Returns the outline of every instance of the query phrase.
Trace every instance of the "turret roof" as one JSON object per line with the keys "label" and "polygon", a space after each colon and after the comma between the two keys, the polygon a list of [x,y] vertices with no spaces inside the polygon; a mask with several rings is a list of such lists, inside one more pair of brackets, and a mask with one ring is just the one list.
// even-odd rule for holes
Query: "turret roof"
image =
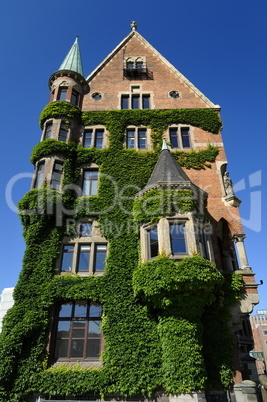
{"label": "turret roof", "polygon": [[147,184],[141,192],[145,192],[151,189],[160,186],[172,186],[174,185],[191,186],[191,181],[181,167],[174,157],[168,149],[164,140],[160,156],[155,166],[153,171]]}
{"label": "turret roof", "polygon": [[63,70],[68,70],[76,72],[82,76],[83,76],[83,71],[81,58],[79,46],[78,41],[78,37],[76,37],[75,41],[71,48],[60,67],[58,71]]}

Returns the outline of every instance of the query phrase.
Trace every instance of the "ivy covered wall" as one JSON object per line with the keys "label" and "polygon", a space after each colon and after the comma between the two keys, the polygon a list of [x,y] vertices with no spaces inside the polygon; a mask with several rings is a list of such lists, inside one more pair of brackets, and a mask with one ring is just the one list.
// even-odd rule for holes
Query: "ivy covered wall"
{"label": "ivy covered wall", "polygon": [[[101,173],[97,196],[76,197],[74,192],[68,189],[59,193],[46,187],[29,191],[19,203],[26,247],[23,266],[14,294],[15,304],[5,317],[3,331],[0,335],[0,400],[4,402],[23,402],[30,395],[41,394],[47,398],[59,398],[112,395],[121,397],[140,396],[152,396],[155,392],[164,390],[168,393],[190,392],[205,387],[227,387],[231,379],[231,337],[227,328],[228,307],[239,298],[242,285],[241,277],[234,273],[225,277],[219,273],[213,264],[199,256],[192,257],[177,263],[163,256],[144,264],[139,263],[139,243],[138,220],[143,218],[138,212],[138,206],[135,202],[135,215],[132,214],[135,193],[146,185],[158,157],[158,147],[163,130],[170,121],[192,124],[193,113],[181,111],[122,111],[118,112],[84,112],[82,117],[84,124],[105,124],[110,134],[109,148],[101,150],[84,148],[74,143],[65,143],[48,139],[35,146],[32,156],[33,163],[43,157],[56,153],[64,155],[64,185],[78,182],[83,164],[96,163]],[[53,307],[57,302],[88,299],[102,304],[104,312],[102,326],[105,342],[101,368],[83,368],[79,365],[55,367],[51,366],[48,346]],[[60,254],[62,237],[69,233],[68,218],[78,218],[84,216],[94,217],[99,223],[102,234],[109,242],[109,251],[104,276],[80,277],[76,275],[59,275],[55,268],[55,263]],[[142,152],[123,148],[123,127],[128,124],[140,124],[142,118],[142,124],[154,127],[154,151]],[[204,151],[187,153],[183,160],[192,168],[207,169],[206,163],[215,161],[218,149],[210,146]],[[203,118],[206,122],[206,128],[213,132],[211,127],[219,119],[207,109],[200,120],[200,113],[195,113],[195,125],[203,127]],[[66,114],[65,109],[58,109],[62,102],[57,102],[48,106],[42,114],[41,121],[52,116]],[[120,197],[113,203],[115,193],[109,177],[115,181]],[[63,206],[66,210],[59,225],[57,213]],[[211,327],[216,336],[216,341],[210,338]],[[69,118],[80,118],[75,110]]]}

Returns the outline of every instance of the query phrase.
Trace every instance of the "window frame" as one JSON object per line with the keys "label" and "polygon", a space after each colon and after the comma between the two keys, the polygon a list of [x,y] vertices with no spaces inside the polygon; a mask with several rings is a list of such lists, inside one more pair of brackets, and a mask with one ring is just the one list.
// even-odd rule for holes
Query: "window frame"
{"label": "window frame", "polygon": [[[57,97],[57,101],[67,101],[68,86],[59,86],[58,88]],[[64,92],[65,96],[63,98],[62,95]]]}
{"label": "window frame", "polygon": [[[82,146],[87,149],[91,148],[102,149],[106,147],[106,131],[105,127],[101,126],[87,126],[89,127],[85,127],[83,134],[82,141]],[[101,147],[97,146],[97,140],[99,139],[97,135],[99,134],[97,133],[102,133],[102,137],[99,137],[102,139],[101,143]],[[86,144],[86,140],[90,138],[85,137],[87,136],[85,135],[89,133],[91,134],[90,141],[90,146],[85,146]]]}
{"label": "window frame", "polygon": [[[61,121],[60,125],[59,126],[58,137],[58,141],[67,142],[69,138],[69,126],[65,121]],[[63,138],[63,133],[65,133]],[[62,136],[63,139],[61,139]]]}
{"label": "window frame", "polygon": [[[82,169],[82,178],[81,189],[82,193],[81,196],[87,196],[85,197],[92,196],[96,196],[98,195],[99,177],[99,171],[98,167],[86,167]],[[93,172],[97,172],[97,176],[90,176],[90,174],[88,178],[85,177],[86,173],[95,173]],[[86,187],[89,186],[89,194],[87,194]],[[96,186],[95,190],[91,191],[93,190],[95,181],[96,182]]]}
{"label": "window frame", "polygon": [[[61,161],[55,160],[53,165],[52,174],[51,172],[50,188],[53,190],[60,191],[61,189],[62,180],[63,174],[63,162]],[[55,166],[60,165],[61,167],[61,169],[59,169]],[[56,183],[57,183],[56,187],[54,189],[53,185]],[[59,175],[60,179],[56,179],[57,175]]]}
{"label": "window frame", "polygon": [[[44,181],[45,175],[46,165],[46,161],[44,160],[40,161],[39,161],[36,167],[36,170],[35,175],[33,188],[40,188],[42,185]],[[42,169],[39,168],[43,167],[42,168]],[[41,175],[41,180],[40,178]]]}
{"label": "window frame", "polygon": [[[152,97],[150,92],[142,92],[136,93],[138,92],[134,92],[130,93],[122,93],[120,97],[120,109],[123,110],[139,110],[141,109],[148,110],[152,109],[151,105],[151,101]],[[149,106],[144,106],[147,105]]]}
{"label": "window frame", "polygon": [[[54,322],[52,349],[53,362],[75,361],[90,362],[95,362],[100,361],[102,350],[103,352],[103,334],[101,328],[102,323],[103,309],[101,305],[91,300],[78,300],[74,301],[68,301],[60,303],[56,307],[56,312]],[[97,356],[88,356],[87,353],[88,344],[92,341],[98,340],[98,351]],[[79,343],[79,341],[83,341],[82,350],[82,356],[72,356],[71,353],[73,351],[72,346],[75,342]],[[60,323],[65,323],[69,323],[69,330],[65,336],[58,336],[59,334]],[[67,352],[67,356],[61,355],[57,351],[60,341],[65,341]],[[90,329],[90,323],[99,326],[99,333],[92,333],[93,336],[90,336],[89,327]],[[63,305],[70,306],[70,310],[69,315],[60,315],[61,309]],[[76,306],[85,306],[85,314],[79,314],[79,308],[77,313],[76,313]],[[91,308],[94,306],[101,309],[101,314],[98,313],[98,309],[96,309],[96,314],[93,316],[94,309]],[[82,335],[81,332],[82,328],[84,330]],[[65,328],[63,324],[62,329]]]}
{"label": "window frame", "polygon": [[[64,274],[68,273],[77,274],[80,276],[101,275],[105,272],[106,263],[108,255],[108,242],[101,234],[100,229],[96,221],[92,220],[77,222],[74,237],[65,237],[62,243],[60,256],[57,261],[56,267],[60,274]],[[87,269],[78,269],[81,256],[81,247],[85,247],[90,247]],[[97,259],[104,253],[104,260],[105,260],[101,269],[97,269],[96,265]],[[91,225],[91,230],[87,233],[81,233],[81,229],[82,225]],[[67,254],[71,254],[71,257],[66,257]],[[68,262],[70,266],[67,268]],[[104,248],[100,249],[99,246]]]}
{"label": "window frame", "polygon": [[[171,144],[171,148],[176,149],[191,149],[192,147],[192,131],[191,126],[185,125],[181,125],[177,124],[179,125],[172,125],[168,127],[168,140]],[[171,135],[171,132],[175,132],[175,135]],[[183,135],[183,131],[188,133]],[[177,145],[173,143],[176,141]]]}
{"label": "window frame", "polygon": [[[128,149],[146,150],[149,149],[149,130],[147,127],[133,126],[129,126],[126,128],[125,137],[125,147]],[[145,146],[140,146],[141,142],[145,137]],[[133,146],[129,147],[129,143],[128,143],[131,138],[132,140]],[[141,135],[142,132],[145,132],[145,136]],[[130,131],[134,135],[129,136]]]}

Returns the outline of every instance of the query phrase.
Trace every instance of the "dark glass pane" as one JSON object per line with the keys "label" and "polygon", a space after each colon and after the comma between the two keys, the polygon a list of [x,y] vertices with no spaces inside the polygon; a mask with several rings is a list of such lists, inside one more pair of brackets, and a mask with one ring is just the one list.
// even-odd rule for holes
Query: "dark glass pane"
{"label": "dark glass pane", "polygon": [[130,62],[126,62],[126,68],[129,69],[133,69],[134,68],[134,64],[131,60]]}
{"label": "dark glass pane", "polygon": [[189,130],[189,128],[181,128],[181,133],[182,143],[184,148],[186,147],[190,147]]}
{"label": "dark glass pane", "polygon": [[61,270],[62,272],[67,271],[71,271],[72,266],[73,252],[74,246],[64,246],[63,253],[62,261],[61,266]]}
{"label": "dark glass pane", "polygon": [[96,245],[95,259],[94,264],[94,271],[103,271],[105,266],[106,256],[107,245]]}
{"label": "dark glass pane", "polygon": [[98,321],[90,321],[89,324],[88,337],[99,337],[100,335],[100,328],[101,322],[100,320]]}
{"label": "dark glass pane", "polygon": [[78,338],[84,338],[85,336],[85,328],[78,329],[77,327],[77,329],[73,329],[72,332],[72,337],[73,339]]}
{"label": "dark glass pane", "polygon": [[80,224],[79,230],[80,228],[79,235],[82,236],[91,236],[92,234],[92,223],[91,222],[87,223]]}
{"label": "dark glass pane", "polygon": [[82,358],[83,357],[84,347],[84,340],[72,340],[71,344],[71,348],[70,357],[78,357]]}
{"label": "dark glass pane", "polygon": [[139,129],[138,132],[138,148],[146,148],[146,129]]}
{"label": "dark glass pane", "polygon": [[72,308],[73,304],[71,303],[64,303],[66,304],[61,304],[60,308],[59,317],[71,317],[72,315]]}
{"label": "dark glass pane", "polygon": [[[79,301],[81,302],[76,302],[74,312],[74,317],[87,317],[87,302],[85,301]],[[81,325],[83,325],[84,321],[80,321]]]}
{"label": "dark glass pane", "polygon": [[57,334],[57,338],[69,338],[70,332],[70,327],[71,321],[59,321],[58,323]]}
{"label": "dark glass pane", "polygon": [[68,130],[64,128],[60,128],[58,140],[61,141],[65,142],[67,141],[68,131]]}
{"label": "dark glass pane", "polygon": [[93,358],[98,358],[100,354],[100,339],[88,339],[87,344],[87,350],[86,357]]}
{"label": "dark glass pane", "polygon": [[139,107],[139,100],[140,96],[138,95],[132,95],[132,109],[139,109],[140,105]]}
{"label": "dark glass pane", "polygon": [[150,230],[149,234],[150,238],[150,257],[152,258],[157,256],[158,254],[158,235],[157,228]]}
{"label": "dark glass pane", "polygon": [[46,127],[44,139],[47,139],[51,137],[52,127],[52,123],[51,123],[46,126]]}
{"label": "dark glass pane", "polygon": [[102,307],[100,305],[94,304],[93,303],[90,305],[89,316],[92,317],[101,317],[102,313]]}
{"label": "dark glass pane", "polygon": [[79,247],[78,263],[77,268],[77,272],[84,271],[88,271],[89,269],[90,251],[90,245],[84,245]]}
{"label": "dark glass pane", "polygon": [[150,107],[150,95],[143,95],[142,98],[142,108],[145,109],[149,109]]}
{"label": "dark glass pane", "polygon": [[173,254],[186,253],[186,247],[184,233],[184,225],[182,224],[173,224],[171,225],[170,226],[170,232],[171,244],[172,252]]}
{"label": "dark glass pane", "polygon": [[103,145],[103,142],[104,130],[96,130],[95,137],[95,148],[100,149],[102,149]]}
{"label": "dark glass pane", "polygon": [[142,69],[143,67],[143,62],[141,61],[137,61],[136,64],[136,68],[138,69]]}
{"label": "dark glass pane", "polygon": [[68,353],[68,340],[57,340],[56,344],[55,353],[55,358],[63,358],[67,357]]}
{"label": "dark glass pane", "polygon": [[178,148],[178,137],[177,128],[170,128],[169,130],[171,146],[173,148]]}
{"label": "dark glass pane", "polygon": [[71,103],[75,105],[77,105],[78,101],[78,94],[74,91],[73,90],[71,97]]}
{"label": "dark glass pane", "polygon": [[67,88],[59,88],[58,99],[59,100],[65,100],[66,98],[67,92]]}
{"label": "dark glass pane", "polygon": [[92,130],[87,130],[89,131],[85,131],[84,134],[84,138],[83,145],[85,148],[89,148],[91,147],[92,135]]}
{"label": "dark glass pane", "polygon": [[127,95],[122,95],[121,100],[121,109],[129,109],[129,96]]}

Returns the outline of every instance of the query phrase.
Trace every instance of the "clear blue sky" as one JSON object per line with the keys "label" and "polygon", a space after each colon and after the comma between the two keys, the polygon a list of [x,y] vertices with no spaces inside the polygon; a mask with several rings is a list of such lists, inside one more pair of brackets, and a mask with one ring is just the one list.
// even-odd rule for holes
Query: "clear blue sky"
{"label": "clear blue sky", "polygon": [[[266,121],[267,26],[266,22],[267,8],[266,0],[249,1],[245,0],[177,0],[134,2],[115,0],[84,1],[56,0],[37,1],[29,0],[2,0],[0,8],[1,58],[0,68],[1,76],[1,167],[1,209],[2,247],[0,290],[16,284],[21,267],[24,249],[22,230],[18,216],[10,209],[5,199],[5,189],[14,176],[23,173],[31,174],[33,170],[29,158],[32,149],[39,141],[41,132],[38,123],[39,114],[48,101],[48,79],[59,67],[77,34],[82,54],[84,73],[86,77],[130,31],[130,20],[137,20],[139,32],[164,56],[212,101],[222,107],[222,116],[224,124],[223,135],[231,178],[236,186],[236,194],[243,202],[240,209],[244,222],[245,241],[249,262],[256,274],[256,281],[263,280],[265,284],[259,287],[261,302],[256,308],[267,308],[266,233],[266,167],[267,156]],[[15,204],[30,188],[30,178],[17,181],[13,187],[12,200]]]}

